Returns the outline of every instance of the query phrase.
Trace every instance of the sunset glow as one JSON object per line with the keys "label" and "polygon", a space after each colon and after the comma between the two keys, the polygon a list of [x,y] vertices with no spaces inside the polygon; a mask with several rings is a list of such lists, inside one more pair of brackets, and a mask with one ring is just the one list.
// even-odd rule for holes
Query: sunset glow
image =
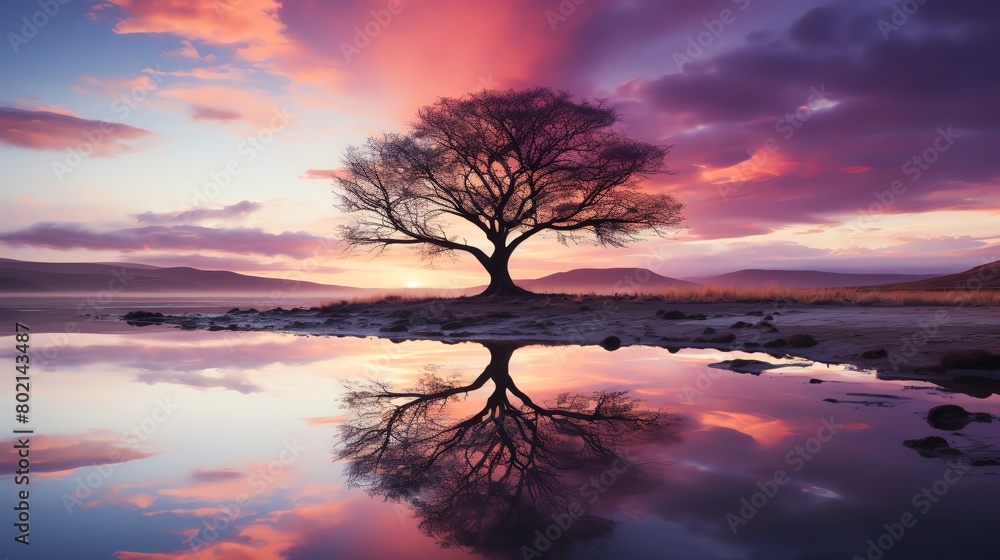
{"label": "sunset glow", "polygon": [[643,266],[672,277],[718,274],[740,268],[804,268],[844,272],[949,273],[997,259],[999,252],[995,97],[1000,44],[988,24],[994,4],[929,2],[902,22],[890,2],[769,2],[758,0],[652,2],[459,2],[272,0],[115,0],[59,4],[57,14],[36,16],[34,3],[4,3],[6,41],[0,90],[0,161],[5,171],[0,242],[4,257],[48,262],[132,262],[284,277],[291,269],[313,282],[380,288],[483,285],[487,276],[471,257],[431,268],[412,251],[397,247],[378,258],[342,255],[336,228],[350,220],[336,206],[331,174],[338,172],[346,146],[362,144],[369,135],[404,130],[420,108],[443,96],[457,97],[486,88],[562,87],[579,98],[606,98],[623,116],[620,129],[637,140],[673,146],[666,162],[676,174],[654,177],[645,188],[674,194],[685,206],[685,229],[673,239],[653,238],[623,249],[562,246],[549,236],[527,242],[510,263],[514,278],[532,278],[583,266]]}

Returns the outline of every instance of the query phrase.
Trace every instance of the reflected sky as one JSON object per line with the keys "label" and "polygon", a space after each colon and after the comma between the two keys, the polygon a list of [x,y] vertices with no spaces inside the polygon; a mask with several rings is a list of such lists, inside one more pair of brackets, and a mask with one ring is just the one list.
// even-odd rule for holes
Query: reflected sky
{"label": "reflected sky", "polygon": [[[189,332],[159,328],[70,336],[43,369],[35,370],[32,388],[32,509],[31,556],[25,556],[5,539],[1,553],[30,558],[207,559],[466,558],[476,547],[440,547],[441,535],[421,530],[420,510],[410,500],[390,501],[347,484],[347,461],[339,461],[341,426],[356,419],[357,411],[343,406],[346,382],[377,378],[398,389],[417,387],[429,375],[469,384],[493,364],[490,351],[481,345],[244,333]],[[901,442],[936,434],[976,458],[1000,440],[996,422],[969,424],[958,435],[933,429],[924,418],[933,405],[949,403],[977,412],[1000,413],[997,398],[977,399],[921,383],[876,380],[872,374],[819,364],[772,370],[758,376],[706,367],[721,360],[753,355],[631,347],[608,353],[600,348],[527,346],[515,349],[504,361],[515,385],[535,402],[555,402],[558,395],[622,390],[676,422],[677,432],[627,446],[642,468],[626,469],[591,502],[583,487],[594,469],[577,463],[561,481],[567,503],[578,502],[587,515],[612,522],[599,543],[589,542],[568,551],[571,558],[849,558],[860,555],[907,511],[917,523],[892,543],[887,558],[987,558],[999,466],[951,468],[945,458],[924,458]],[[459,420],[480,409],[493,388],[488,384],[440,411]],[[788,476],[750,517],[739,510],[779,472]],[[496,557],[523,558],[530,541],[493,551]],[[913,496],[935,485],[946,492],[927,507]],[[4,472],[12,472],[11,440],[5,440],[1,454]],[[14,486],[7,475],[1,483],[3,503],[12,503]],[[0,386],[0,402],[13,403],[12,386]],[[12,337],[6,336],[0,359],[10,362]],[[33,344],[53,346],[52,334],[37,334]],[[556,546],[534,557],[559,557]]]}

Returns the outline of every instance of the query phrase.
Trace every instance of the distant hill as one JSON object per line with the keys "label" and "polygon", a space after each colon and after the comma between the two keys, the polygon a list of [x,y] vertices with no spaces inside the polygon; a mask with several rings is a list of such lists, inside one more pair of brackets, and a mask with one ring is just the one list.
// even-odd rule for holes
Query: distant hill
{"label": "distant hill", "polygon": [[697,287],[695,283],[663,276],[641,268],[623,268],[589,269],[576,269],[565,272],[555,273],[541,278],[515,281],[517,285],[534,292],[569,293],[605,293],[650,292],[670,288]]}
{"label": "distant hill", "polygon": [[[120,263],[45,263],[0,259],[0,292],[11,293],[91,293],[107,289],[114,276],[126,275],[128,284],[125,290],[129,293],[166,293],[189,294],[214,293],[247,294],[267,294],[274,290],[291,291],[291,286],[287,280],[250,276],[227,271],[209,271],[186,267],[158,267],[138,264]],[[358,295],[369,291],[364,289],[299,281],[294,288],[296,293],[318,294],[343,296]]]}
{"label": "distant hill", "polygon": [[914,290],[935,290],[960,288],[961,289],[1000,289],[1000,260],[992,263],[981,265],[959,273],[943,276],[937,276],[917,281],[873,286],[873,288],[881,290],[895,290],[899,289]]}
{"label": "distant hill", "polygon": [[759,288],[773,286],[781,288],[796,289],[829,288],[863,286],[902,283],[932,279],[936,275],[880,274],[862,274],[840,273],[806,270],[782,270],[747,269],[720,275],[684,279],[701,284],[714,286]]}

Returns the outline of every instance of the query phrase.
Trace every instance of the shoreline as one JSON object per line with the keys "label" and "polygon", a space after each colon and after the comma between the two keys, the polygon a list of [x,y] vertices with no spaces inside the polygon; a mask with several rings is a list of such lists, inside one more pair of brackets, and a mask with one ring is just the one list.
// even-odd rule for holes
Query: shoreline
{"label": "shoreline", "polygon": [[190,330],[279,332],[299,335],[377,337],[393,340],[433,340],[445,342],[512,341],[553,345],[604,345],[609,349],[635,345],[654,346],[676,351],[682,348],[706,348],[757,353],[762,356],[802,358],[829,364],[844,364],[875,372],[879,378],[923,381],[961,387],[957,389],[981,398],[1000,391],[1000,314],[988,307],[890,306],[836,306],[796,303],[789,300],[729,303],[670,303],[591,296],[532,296],[494,301],[478,298],[434,299],[335,304],[324,307],[260,310],[235,308],[225,313],[156,314],[153,308],[114,317],[134,326],[172,326]]}

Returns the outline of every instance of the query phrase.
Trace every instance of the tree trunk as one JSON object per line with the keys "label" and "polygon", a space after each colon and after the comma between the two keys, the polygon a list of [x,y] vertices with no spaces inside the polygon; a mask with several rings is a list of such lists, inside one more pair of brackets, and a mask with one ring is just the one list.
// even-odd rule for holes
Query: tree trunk
{"label": "tree trunk", "polygon": [[487,297],[498,296],[509,296],[528,295],[532,293],[517,286],[516,286],[509,273],[508,265],[511,254],[510,251],[497,247],[487,263],[483,263],[490,276],[490,283],[486,289],[478,295]]}

